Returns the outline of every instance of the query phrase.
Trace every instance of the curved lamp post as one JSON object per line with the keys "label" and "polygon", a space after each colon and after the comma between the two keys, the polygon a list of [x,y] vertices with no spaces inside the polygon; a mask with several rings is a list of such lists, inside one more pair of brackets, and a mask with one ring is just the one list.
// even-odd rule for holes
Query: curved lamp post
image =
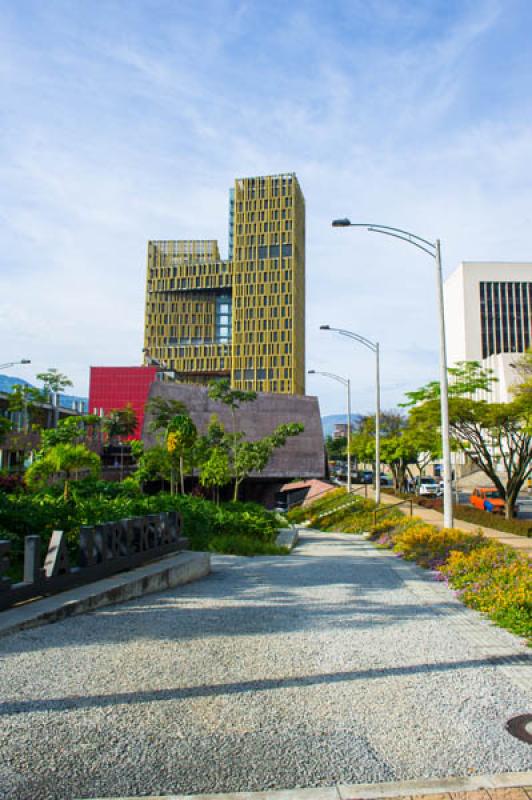
{"label": "curved lamp post", "polygon": [[351,494],[352,486],[351,461],[351,404],[350,379],[332,373],[313,370],[308,370],[308,374],[313,374],[328,377],[339,382],[347,388],[347,490]]}
{"label": "curved lamp post", "polygon": [[441,421],[444,490],[444,527],[453,527],[452,484],[452,472],[450,452],[447,361],[445,334],[445,324],[440,240],[431,242],[405,230],[389,226],[371,223],[351,223],[349,219],[337,219],[332,222],[332,227],[360,227],[369,231],[391,236],[406,242],[418,248],[430,256],[435,260],[437,293],[439,310],[440,366],[440,387]]}
{"label": "curved lamp post", "polygon": [[21,360],[13,362],[3,363],[5,364],[0,364],[0,369],[8,368],[17,365],[31,364],[31,360],[27,359],[21,359]]}
{"label": "curved lamp post", "polygon": [[379,343],[370,340],[356,333],[349,331],[332,327],[328,325],[321,325],[320,329],[336,332],[342,335],[355,340],[376,354],[376,419],[375,442],[375,501],[379,506],[381,494],[380,466],[380,358]]}

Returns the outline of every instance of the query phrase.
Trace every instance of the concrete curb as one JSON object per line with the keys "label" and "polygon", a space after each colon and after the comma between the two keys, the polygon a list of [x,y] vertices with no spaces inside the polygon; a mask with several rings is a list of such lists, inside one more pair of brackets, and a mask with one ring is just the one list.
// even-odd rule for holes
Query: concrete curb
{"label": "concrete curb", "polygon": [[89,584],[78,587],[53,596],[1,612],[0,617],[0,637],[25,629],[55,622],[70,616],[83,613],[105,606],[122,602],[151,593],[157,592],[196,580],[208,574],[211,570],[211,561],[209,553],[191,552],[187,551],[168,556],[154,563]]}
{"label": "concrete curb", "polygon": [[285,528],[280,530],[276,540],[277,546],[283,546],[287,547],[291,550],[293,550],[297,543],[299,538],[299,532],[297,528]]}
{"label": "concrete curb", "polygon": [[[466,777],[452,777],[372,784],[336,785],[331,787],[253,792],[239,792],[224,794],[171,795],[142,796],[142,800],[375,800],[382,798],[442,794],[453,792],[475,792],[481,789],[499,789],[518,788],[532,785],[532,772],[518,772]],[[93,798],[91,800],[139,800],[131,797]]]}

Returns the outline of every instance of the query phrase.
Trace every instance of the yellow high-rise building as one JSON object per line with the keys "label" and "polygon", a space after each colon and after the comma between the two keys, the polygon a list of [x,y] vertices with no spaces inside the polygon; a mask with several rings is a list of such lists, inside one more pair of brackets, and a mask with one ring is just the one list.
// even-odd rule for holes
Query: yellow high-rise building
{"label": "yellow high-rise building", "polygon": [[149,241],[148,246],[145,329],[145,360],[155,359],[176,372],[180,380],[206,382],[217,377],[230,377],[233,388],[304,395],[305,387],[305,207],[302,193],[295,174],[237,179],[230,195],[229,260],[221,260],[217,241]]}

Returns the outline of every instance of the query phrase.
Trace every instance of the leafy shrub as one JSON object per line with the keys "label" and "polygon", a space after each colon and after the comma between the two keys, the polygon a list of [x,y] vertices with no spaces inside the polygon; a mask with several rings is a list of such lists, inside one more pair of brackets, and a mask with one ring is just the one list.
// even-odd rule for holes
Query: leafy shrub
{"label": "leafy shrub", "polygon": [[23,475],[18,473],[9,473],[4,471],[0,471],[0,492],[11,493],[25,491],[26,487],[25,486]]}
{"label": "leafy shrub", "polygon": [[296,506],[291,509],[287,512],[286,516],[289,522],[297,524],[305,521],[308,517],[309,509],[308,507],[304,508],[303,506]]}
{"label": "leafy shrub", "polygon": [[498,624],[528,638],[532,638],[532,572],[527,556],[498,543],[488,542],[483,547],[475,549],[468,553],[455,551],[450,554],[446,564],[439,569],[457,591],[465,605],[486,613]]}
{"label": "leafy shrub", "polygon": [[393,549],[407,560],[414,561],[425,568],[434,569],[444,564],[452,551],[456,551],[468,553],[475,549],[485,546],[487,541],[480,533],[474,534],[469,534],[456,529],[440,529],[421,520],[411,524],[395,534],[393,538]]}
{"label": "leafy shrub", "polygon": [[283,521],[259,505],[252,503],[228,503],[219,506],[205,499],[183,495],[162,494],[146,496],[128,486],[118,489],[116,484],[97,482],[99,494],[90,494],[87,485],[67,501],[53,492],[17,495],[0,494],[0,528],[3,538],[8,538],[12,542],[11,557],[12,564],[20,573],[25,535],[40,534],[43,556],[46,551],[52,530],[63,530],[66,534],[70,553],[73,559],[77,559],[78,536],[80,525],[90,525],[165,511],[177,510],[183,515],[184,531],[192,550],[207,550],[216,537],[243,537],[256,543],[259,550],[264,545],[272,545]]}
{"label": "leafy shrub", "polygon": [[280,547],[271,542],[259,541],[247,535],[238,535],[224,534],[213,537],[209,543],[208,550],[212,552],[244,556],[267,555],[286,555],[291,551],[286,547]]}
{"label": "leafy shrub", "polygon": [[494,529],[518,535],[532,537],[532,522],[528,520],[513,519],[509,520],[498,515],[467,505],[460,504],[454,507],[454,516],[458,519]]}

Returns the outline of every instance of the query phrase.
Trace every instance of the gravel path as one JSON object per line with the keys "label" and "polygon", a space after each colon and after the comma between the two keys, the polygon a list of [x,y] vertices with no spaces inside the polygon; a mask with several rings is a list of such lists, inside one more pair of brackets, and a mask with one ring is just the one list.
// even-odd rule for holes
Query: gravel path
{"label": "gravel path", "polygon": [[212,576],[187,586],[1,639],[0,758],[0,797],[10,800],[235,791],[524,770],[532,768],[532,748],[511,737],[503,728],[508,717],[530,711],[530,695],[526,695],[527,651],[517,638],[495,628],[460,605],[443,585],[432,582],[424,572],[354,537],[306,532],[292,556],[255,558],[216,557]]}

